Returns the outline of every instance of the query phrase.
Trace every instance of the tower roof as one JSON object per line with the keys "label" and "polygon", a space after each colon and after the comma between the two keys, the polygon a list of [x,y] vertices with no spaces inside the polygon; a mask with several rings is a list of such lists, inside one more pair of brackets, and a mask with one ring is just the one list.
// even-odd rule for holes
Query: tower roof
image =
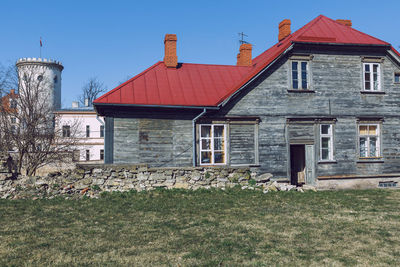
{"label": "tower roof", "polygon": [[16,64],[17,68],[18,66],[29,65],[38,65],[36,64],[43,65],[51,65],[56,67],[60,69],[60,71],[62,71],[64,67],[60,61],[52,60],[54,59],[40,58],[21,58],[17,60]]}

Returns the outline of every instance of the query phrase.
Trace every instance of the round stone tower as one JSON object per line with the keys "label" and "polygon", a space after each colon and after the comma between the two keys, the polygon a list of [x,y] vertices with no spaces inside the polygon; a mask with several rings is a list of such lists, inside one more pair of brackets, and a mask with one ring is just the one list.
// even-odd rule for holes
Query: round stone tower
{"label": "round stone tower", "polygon": [[40,58],[21,58],[16,62],[19,78],[29,76],[40,81],[43,87],[43,91],[45,91],[46,101],[51,105],[54,110],[58,110],[61,109],[61,73],[63,69],[61,62],[50,59]]}

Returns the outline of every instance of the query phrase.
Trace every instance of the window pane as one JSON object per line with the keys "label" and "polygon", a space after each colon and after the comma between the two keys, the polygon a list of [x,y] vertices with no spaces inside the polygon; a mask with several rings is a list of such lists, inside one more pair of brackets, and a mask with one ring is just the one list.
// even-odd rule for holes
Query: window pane
{"label": "window pane", "polygon": [[378,64],[374,64],[373,67],[373,72],[376,73],[378,72],[378,69],[379,65]]}
{"label": "window pane", "polygon": [[224,163],[224,153],[222,152],[215,152],[214,155],[214,163]]}
{"label": "window pane", "polygon": [[370,71],[370,65],[368,64],[363,65],[365,66],[365,71],[368,72]]}
{"label": "window pane", "polygon": [[371,88],[370,83],[371,82],[367,81],[365,83],[365,90],[370,90]]}
{"label": "window pane", "polygon": [[201,155],[201,163],[211,163],[211,152],[202,152]]}
{"label": "window pane", "polygon": [[321,125],[321,134],[329,134],[329,130],[331,125]]}
{"label": "window pane", "polygon": [[328,137],[325,137],[321,138],[321,145],[322,149],[327,148],[325,149],[329,149],[329,144],[330,138]]}
{"label": "window pane", "polygon": [[223,143],[223,139],[221,138],[215,138],[214,141],[214,150],[224,150]]}
{"label": "window pane", "polygon": [[394,78],[395,83],[400,83],[400,74],[395,74],[395,80]]}
{"label": "window pane", "polygon": [[301,62],[301,66],[302,72],[306,72],[307,68],[307,62]]}
{"label": "window pane", "polygon": [[307,83],[306,79],[302,79],[302,89],[307,89]]}
{"label": "window pane", "polygon": [[214,126],[214,137],[223,137],[224,126]]}
{"label": "window pane", "polygon": [[211,137],[211,126],[201,126],[201,137]]}
{"label": "window pane", "polygon": [[367,134],[372,135],[377,135],[377,126],[375,125],[370,125],[369,128],[369,133]]}
{"label": "window pane", "polygon": [[293,89],[298,89],[298,62],[292,62],[292,83]]}
{"label": "window pane", "polygon": [[367,147],[366,138],[360,138],[360,157],[367,157]]}
{"label": "window pane", "polygon": [[359,126],[359,134],[362,135],[367,135],[368,133],[368,126],[364,125],[360,125],[362,126]]}
{"label": "window pane", "polygon": [[211,148],[211,139],[202,139],[201,144],[201,150],[210,150]]}
{"label": "window pane", "polygon": [[293,80],[293,89],[298,89],[298,81],[294,79]]}
{"label": "window pane", "polygon": [[379,88],[378,76],[377,73],[374,73],[373,75],[374,79],[373,84],[374,85],[373,88],[374,90],[378,90]]}
{"label": "window pane", "polygon": [[379,156],[377,154],[377,138],[375,137],[371,137],[370,140],[369,144],[370,148],[370,155],[368,156],[373,157]]}
{"label": "window pane", "polygon": [[301,68],[302,74],[301,72],[302,78],[302,87],[303,89],[307,89],[307,62],[301,62]]}
{"label": "window pane", "polygon": [[322,149],[322,159],[324,160],[328,160],[329,158],[329,150],[327,149]]}

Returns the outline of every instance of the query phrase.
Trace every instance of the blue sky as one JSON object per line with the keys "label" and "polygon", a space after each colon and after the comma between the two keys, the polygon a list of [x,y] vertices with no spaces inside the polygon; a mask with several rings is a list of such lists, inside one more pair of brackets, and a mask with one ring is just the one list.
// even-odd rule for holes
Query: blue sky
{"label": "blue sky", "polygon": [[370,0],[356,1],[347,0],[327,1],[278,1],[237,1],[233,0],[227,1],[167,1],[83,1],[33,1],[22,0],[18,1],[0,0],[0,20],[2,41],[0,45],[0,64],[5,65],[13,64],[19,57],[39,57],[39,37],[43,39],[42,57],[57,59],[63,63],[64,69],[62,76],[62,101],[64,107],[69,107],[76,98],[87,79],[95,76],[105,84],[109,90],[163,58],[163,38],[166,33],[175,33],[178,37],[178,62],[221,64],[235,64],[239,46],[238,33],[243,32],[248,35],[247,40],[253,44],[253,56],[256,56],[277,42],[279,21],[287,18],[292,20],[292,31],[297,30],[309,21],[322,14],[333,19],[351,19],[354,28],[388,42],[399,49],[400,44],[400,1],[374,1]]}

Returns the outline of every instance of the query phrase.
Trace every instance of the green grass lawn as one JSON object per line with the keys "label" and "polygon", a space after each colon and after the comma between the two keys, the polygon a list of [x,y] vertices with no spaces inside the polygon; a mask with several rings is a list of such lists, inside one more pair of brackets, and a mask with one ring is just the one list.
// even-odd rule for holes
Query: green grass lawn
{"label": "green grass lawn", "polygon": [[265,194],[259,192],[231,189],[226,191],[214,190],[185,191],[181,190],[158,190],[150,192],[108,194],[99,199],[67,200],[63,199],[41,200],[0,200],[0,266],[30,266],[35,265],[58,266],[119,266],[123,265],[148,266],[158,265],[175,266],[216,266],[317,265],[400,265],[400,190],[335,191],[317,192],[276,192]]}

